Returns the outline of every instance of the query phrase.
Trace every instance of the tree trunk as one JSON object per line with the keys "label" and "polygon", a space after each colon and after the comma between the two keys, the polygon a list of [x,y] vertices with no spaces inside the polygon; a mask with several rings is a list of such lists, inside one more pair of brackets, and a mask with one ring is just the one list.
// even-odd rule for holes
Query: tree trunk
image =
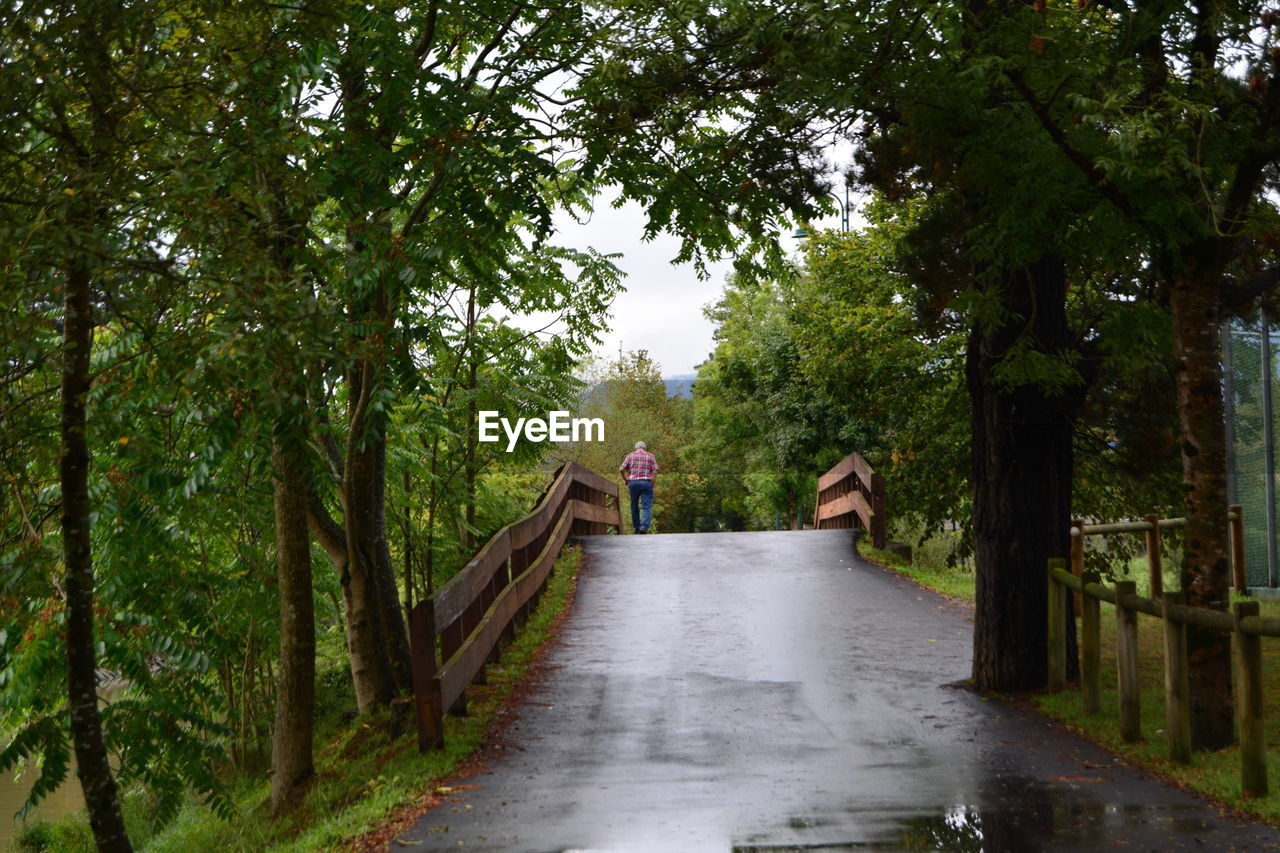
{"label": "tree trunk", "polygon": [[414,604],[413,567],[415,555],[413,537],[413,529],[410,506],[410,501],[412,493],[412,486],[410,474],[407,468],[402,471],[402,483],[404,498],[401,521],[403,546],[403,599],[402,604],[406,614],[411,613]]}
{"label": "tree trunk", "polygon": [[474,532],[475,528],[477,495],[478,409],[475,395],[478,384],[478,358],[475,351],[476,321],[476,284],[473,280],[469,291],[467,313],[467,348],[463,355],[468,361],[467,385],[468,395],[466,423],[464,429],[465,455],[463,471],[464,477],[464,523],[461,538],[464,553],[469,556],[476,548]]}
{"label": "tree trunk", "polygon": [[370,423],[369,397],[374,391],[372,378],[373,366],[362,359],[351,370],[349,382],[351,422],[346,451],[343,491],[347,545],[346,571],[342,583],[346,613],[347,638],[358,709],[363,714],[378,705],[388,705],[395,694],[395,685],[388,653],[381,597],[378,590],[376,540],[376,460],[373,448],[376,443]]}
{"label": "tree trunk", "polygon": [[277,547],[277,572],[280,613],[280,668],[276,695],[275,718],[272,740],[271,812],[274,817],[290,809],[295,790],[313,775],[313,727],[315,680],[315,632],[309,534],[307,521],[308,473],[301,431],[286,425],[276,436],[273,447],[274,501]]}
{"label": "tree trunk", "polygon": [[1035,351],[1056,355],[1070,345],[1065,310],[1065,269],[1061,259],[1048,257],[1005,275],[997,286],[1005,316],[999,324],[976,320],[970,336],[966,362],[967,385],[972,407],[973,517],[976,564],[976,608],[972,675],[978,689],[1008,691],[1038,689],[1047,683],[1047,565],[1050,558],[1068,556],[1072,469],[1072,423],[1079,395],[1055,396],[1036,383],[1010,387],[999,383],[995,374],[1011,348],[1030,334]]}
{"label": "tree trunk", "polygon": [[373,449],[375,470],[373,502],[374,542],[376,579],[380,608],[391,671],[397,695],[410,695],[413,689],[411,656],[404,613],[397,591],[396,577],[388,540],[386,516],[386,430],[384,424],[379,429]]}
{"label": "tree trunk", "polygon": [[117,789],[109,763],[98,706],[96,654],[94,640],[94,575],[92,561],[88,477],[91,458],[87,438],[86,399],[90,389],[90,354],[93,332],[90,275],[81,259],[73,261],[65,281],[64,341],[61,390],[61,524],[64,550],[67,632],[66,651],[70,724],[78,775],[83,790],[92,833],[100,851],[116,853],[133,850],[122,819]]}
{"label": "tree trunk", "polygon": [[[1174,277],[1171,293],[1174,335],[1175,375],[1188,525],[1180,580],[1189,605],[1224,610],[1228,607],[1231,576],[1228,557],[1226,474],[1226,454],[1219,330],[1219,293],[1216,281],[1208,285],[1195,275],[1194,267],[1189,275]],[[1193,748],[1217,750],[1234,742],[1230,634],[1189,625],[1187,633]]]}

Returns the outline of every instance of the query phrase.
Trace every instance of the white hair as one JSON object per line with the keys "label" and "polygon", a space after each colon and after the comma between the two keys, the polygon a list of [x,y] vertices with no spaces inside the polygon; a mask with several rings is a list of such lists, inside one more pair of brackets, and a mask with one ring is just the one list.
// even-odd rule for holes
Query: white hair
{"label": "white hair", "polygon": [[635,444],[635,449],[647,449],[647,444],[643,441],[637,441]]}

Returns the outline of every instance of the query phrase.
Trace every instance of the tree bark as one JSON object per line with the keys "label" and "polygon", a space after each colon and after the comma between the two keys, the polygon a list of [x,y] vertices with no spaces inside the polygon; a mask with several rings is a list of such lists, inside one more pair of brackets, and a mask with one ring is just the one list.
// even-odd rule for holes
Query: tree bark
{"label": "tree bark", "polygon": [[358,709],[363,714],[378,705],[389,705],[396,692],[388,649],[376,573],[376,462],[370,417],[369,397],[373,392],[372,365],[363,359],[355,364],[350,374],[351,421],[342,489],[344,498],[347,557],[345,574],[342,580],[349,651]]}
{"label": "tree bark", "polygon": [[1076,391],[1057,396],[1034,382],[1011,387],[999,383],[995,374],[1013,346],[1026,344],[1025,335],[1039,353],[1058,354],[1070,345],[1065,308],[1065,267],[1060,258],[1048,257],[1002,276],[997,286],[1005,317],[997,323],[975,320],[968,344],[966,378],[972,407],[973,469],[973,518],[976,559],[976,604],[972,677],[978,689],[1016,691],[1041,688],[1047,683],[1047,565],[1050,558],[1068,556],[1073,455],[1072,426],[1080,394]]}
{"label": "tree bark", "polygon": [[86,399],[90,389],[90,358],[93,330],[90,275],[82,258],[73,260],[65,278],[64,340],[61,391],[61,525],[63,539],[67,617],[67,643],[66,650],[70,726],[77,767],[95,842],[102,853],[124,853],[133,849],[124,826],[116,784],[109,763],[98,705],[96,656],[94,638],[94,576],[91,545],[91,504],[87,482],[91,460],[87,436]]}
{"label": "tree bark", "polygon": [[292,808],[294,792],[313,775],[313,735],[315,687],[315,628],[307,506],[309,497],[307,465],[302,431],[289,424],[281,424],[273,443],[274,505],[277,546],[277,573],[280,614],[280,670],[278,679],[272,745],[271,810],[273,818]]}
{"label": "tree bark", "polygon": [[396,578],[387,533],[386,510],[386,460],[387,442],[385,424],[379,430],[375,446],[375,471],[373,503],[375,567],[378,594],[392,676],[397,696],[412,694],[412,666],[406,621],[397,590]]}
{"label": "tree bark", "polygon": [[464,479],[464,522],[460,538],[465,553],[470,554],[475,550],[476,545],[474,533],[476,517],[477,487],[478,409],[475,395],[478,385],[478,357],[476,351],[476,303],[477,283],[472,281],[468,297],[466,338],[467,346],[462,356],[467,359],[467,386],[468,394],[466,423],[464,428],[465,456],[463,469]]}
{"label": "tree bark", "polygon": [[106,176],[113,174],[114,133],[118,118],[112,108],[118,99],[111,83],[111,61],[107,47],[110,35],[90,15],[79,9],[85,22],[76,31],[74,51],[75,77],[83,89],[90,126],[73,129],[64,123],[60,144],[69,154],[64,160],[75,200],[67,213],[74,241],[68,246],[64,274],[64,318],[61,387],[60,459],[61,519],[65,571],[66,619],[66,654],[70,729],[79,777],[93,835],[100,852],[121,853],[133,850],[122,817],[117,787],[111,769],[98,707],[94,612],[95,581],[91,537],[91,503],[88,481],[92,457],[87,436],[87,400],[91,385],[90,363],[93,338],[93,254],[98,247],[90,247],[107,216],[102,194]]}
{"label": "tree bark", "polygon": [[[1231,578],[1228,554],[1225,433],[1219,330],[1220,313],[1218,280],[1202,281],[1193,266],[1186,275],[1174,276],[1170,293],[1173,318],[1175,370],[1187,523],[1181,582],[1189,605],[1227,610]],[[1231,635],[1190,625],[1187,634],[1191,704],[1192,746],[1197,749],[1220,749],[1234,741],[1231,665]]]}

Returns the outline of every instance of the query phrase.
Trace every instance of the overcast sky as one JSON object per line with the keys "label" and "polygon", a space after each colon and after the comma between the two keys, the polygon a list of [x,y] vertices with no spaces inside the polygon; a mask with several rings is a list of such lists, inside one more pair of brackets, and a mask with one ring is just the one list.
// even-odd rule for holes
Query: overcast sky
{"label": "overcast sky", "polygon": [[[642,240],[645,218],[644,209],[634,202],[616,210],[602,199],[589,222],[580,224],[564,214],[555,219],[559,232],[553,239],[557,244],[580,249],[591,247],[602,253],[619,253],[615,262],[626,275],[623,284],[626,289],[614,301],[608,330],[597,355],[616,360],[620,342],[625,351],[645,349],[660,366],[664,376],[695,373],[697,365],[711,354],[713,328],[701,310],[719,297],[731,263],[723,261],[708,265],[709,278],[701,279],[691,264],[674,265],[670,262],[679,252],[679,239],[665,234],[647,243]],[[517,322],[527,328],[546,319],[530,318]],[[794,252],[797,241],[787,236],[783,248]],[[838,224],[838,216],[820,223],[829,227]]]}

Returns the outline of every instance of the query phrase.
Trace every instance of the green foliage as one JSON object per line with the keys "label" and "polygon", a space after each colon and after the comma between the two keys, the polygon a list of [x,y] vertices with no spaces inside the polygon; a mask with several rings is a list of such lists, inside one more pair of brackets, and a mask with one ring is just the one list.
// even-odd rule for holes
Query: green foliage
{"label": "green foliage", "polygon": [[[89,409],[99,665],[129,682],[129,690],[104,708],[106,738],[126,790],[146,790],[150,817],[163,822],[191,795],[227,815],[226,770],[259,771],[270,733],[278,645],[270,447],[283,439],[308,458],[317,507],[341,519],[342,453],[386,441],[390,545],[408,568],[405,594],[422,594],[460,564],[475,543],[524,512],[541,485],[537,448],[524,447],[492,472],[487,458],[457,468],[470,408],[513,404],[546,410],[574,397],[573,365],[593,341],[619,277],[609,258],[549,243],[552,210],[588,202],[592,185],[565,152],[540,105],[590,51],[599,22],[571,3],[554,10],[325,2],[295,9],[260,3],[168,6],[105,0],[34,13],[23,3],[0,12],[9,44],[0,85],[0,292],[16,313],[0,332],[0,471],[0,737],[3,767],[32,756],[46,769],[35,798],[66,773],[67,745],[56,443],[62,276],[69,259],[90,255],[97,328]],[[339,574],[315,571],[315,601],[322,642],[342,632]],[[561,335],[528,335],[503,315],[535,311],[560,314]],[[367,394],[353,393],[353,377],[368,370]],[[103,22],[91,39],[80,38],[85,20]]]}
{"label": "green foliage", "polygon": [[[713,492],[757,526],[770,526],[810,498],[813,476],[856,448],[887,478],[894,527],[917,547],[946,539],[947,560],[960,562],[970,553],[970,417],[964,370],[968,315],[919,284],[917,239],[932,214],[927,201],[893,203],[878,198],[865,209],[870,225],[852,233],[818,232],[807,241],[802,266],[784,268],[773,278],[736,279],[709,313],[717,325],[717,349],[700,371],[695,407],[696,431],[690,454],[708,471],[721,470]],[[1172,453],[1173,425],[1168,314],[1157,305],[1082,287],[1069,307],[1080,324],[1091,329],[1089,369],[1095,377],[1075,432],[1079,455],[1074,487],[1076,512],[1104,519],[1166,510],[1176,499],[1177,467],[1162,463]],[[1080,383],[1081,352],[1052,356],[1031,350],[1010,352],[996,381],[1065,389]],[[959,539],[944,532],[958,523]],[[1153,395],[1171,403],[1153,407]]]}
{"label": "green foliage", "polygon": [[777,279],[740,276],[730,280],[720,300],[705,312],[716,325],[716,350],[699,369],[694,408],[699,435],[691,451],[717,480],[720,503],[707,509],[722,525],[738,513],[753,527],[794,526],[800,518],[811,517],[816,474],[838,458],[834,449],[843,440],[853,441],[861,424],[844,420],[821,390],[804,380],[802,361],[789,321],[787,303],[794,289],[794,271],[784,269]]}
{"label": "green foliage", "polygon": [[[203,803],[189,802],[176,822],[149,841],[147,849],[158,852],[203,849],[235,851],[298,851],[329,850],[357,838],[404,806],[419,801],[422,795],[435,789],[484,743],[487,731],[501,705],[524,676],[537,649],[549,639],[550,628],[566,604],[574,585],[581,554],[573,549],[561,557],[536,610],[498,663],[488,668],[489,686],[469,690],[468,717],[446,717],[446,750],[419,755],[412,733],[391,740],[385,715],[363,718],[350,725],[338,722],[336,713],[321,724],[323,745],[319,751],[318,781],[308,789],[301,809],[286,822],[270,822],[258,807],[266,791],[260,784],[239,791],[237,820],[229,823],[218,819]],[[350,702],[349,683],[342,690]]]}
{"label": "green foliage", "polygon": [[40,821],[20,829],[11,842],[10,849],[15,853],[42,853],[83,851],[90,853],[96,849],[91,831],[87,822],[77,816],[69,816],[56,821]]}
{"label": "green foliage", "polygon": [[[951,522],[960,522],[964,530],[969,516],[969,414],[964,385],[964,330],[961,317],[949,310],[937,310],[913,279],[909,236],[922,218],[922,204],[891,204],[881,201],[867,207],[868,227],[850,234],[818,233],[806,246],[805,263],[789,301],[789,316],[801,355],[800,368],[808,385],[817,388],[848,422],[861,424],[860,433],[849,437],[840,456],[858,449],[886,479],[892,520],[918,529],[917,546]],[[969,541],[964,537],[957,555],[964,555]]]}
{"label": "green foliage", "polygon": [[[655,532],[684,532],[689,530],[689,509],[698,499],[702,483],[687,461],[688,445],[685,401],[667,396],[659,365],[643,349],[625,353],[621,360],[607,365],[602,372],[589,377],[575,411],[575,417],[601,419],[605,422],[604,440],[562,445],[553,453],[560,459],[571,459],[604,476],[621,480],[618,468],[637,441],[644,441],[657,460],[659,471],[654,487],[653,528]],[[629,526],[629,499],[625,488],[620,488],[624,529]]]}

